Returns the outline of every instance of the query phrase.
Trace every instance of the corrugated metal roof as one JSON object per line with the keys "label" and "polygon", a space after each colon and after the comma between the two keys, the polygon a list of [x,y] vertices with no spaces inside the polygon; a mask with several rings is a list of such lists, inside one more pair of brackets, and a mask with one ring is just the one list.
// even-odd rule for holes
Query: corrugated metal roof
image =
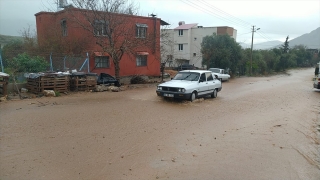
{"label": "corrugated metal roof", "polygon": [[192,24],[182,24],[182,25],[175,28],[174,29],[174,30],[185,29],[191,29],[193,27],[198,25],[198,23],[194,23]]}

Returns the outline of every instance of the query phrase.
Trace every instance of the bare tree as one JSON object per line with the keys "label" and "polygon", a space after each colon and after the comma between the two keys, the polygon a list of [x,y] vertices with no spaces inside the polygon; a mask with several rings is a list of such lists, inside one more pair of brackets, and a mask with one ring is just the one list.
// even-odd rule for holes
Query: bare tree
{"label": "bare tree", "polygon": [[169,66],[170,68],[173,59],[174,49],[173,35],[172,30],[170,30],[168,25],[161,27],[160,36],[160,52],[161,62],[161,66],[160,71],[161,69],[162,82],[163,80],[164,72],[166,64],[169,62]]}
{"label": "bare tree", "polygon": [[[165,64],[169,62],[169,63],[171,63],[174,57],[174,49],[173,34],[173,30],[168,28],[170,27],[168,26],[163,26],[163,29],[162,27],[160,35],[161,41],[160,45],[161,59],[161,63]],[[171,64],[169,64],[169,65],[170,66]]]}
{"label": "bare tree", "polygon": [[73,19],[79,26],[92,34],[97,45],[101,47],[102,51],[108,53],[112,59],[115,66],[115,76],[120,82],[120,62],[124,54],[128,54],[132,59],[134,54],[139,47],[149,47],[154,44],[154,51],[158,48],[155,44],[156,38],[156,34],[148,33],[145,31],[142,24],[140,29],[133,26],[134,15],[138,15],[138,6],[133,3],[126,0],[72,0],[73,5],[80,10],[76,11],[69,11],[73,14]]}

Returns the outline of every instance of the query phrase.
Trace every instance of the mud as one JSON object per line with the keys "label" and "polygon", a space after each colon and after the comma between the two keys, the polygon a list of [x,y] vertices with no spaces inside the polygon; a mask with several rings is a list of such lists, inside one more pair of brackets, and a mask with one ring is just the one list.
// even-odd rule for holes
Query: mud
{"label": "mud", "polygon": [[0,180],[39,179],[51,180],[62,179],[90,179],[94,180],[107,179],[172,179],[176,180],[197,179],[238,179],[244,180],[268,179],[316,180],[320,179],[319,150],[320,92],[312,88],[313,69],[290,70],[288,75],[280,75],[269,77],[240,77],[223,83],[223,88],[216,99],[206,98],[199,99],[194,102],[165,99],[156,96],[154,84],[138,88],[129,88],[120,92],[88,92],[63,95],[59,97],[47,97],[0,102]]}

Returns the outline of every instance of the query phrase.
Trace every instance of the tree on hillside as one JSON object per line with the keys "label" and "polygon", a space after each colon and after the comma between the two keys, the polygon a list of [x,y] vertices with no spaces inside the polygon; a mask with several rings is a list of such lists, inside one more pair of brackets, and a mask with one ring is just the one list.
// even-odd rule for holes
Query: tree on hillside
{"label": "tree on hillside", "polygon": [[289,41],[288,43],[289,36],[287,36],[286,41],[284,43],[281,47],[283,53],[288,53],[289,51]]}
{"label": "tree on hillside", "polygon": [[202,64],[206,66],[208,68],[213,67],[222,68],[227,69],[225,68],[230,68],[232,72],[236,72],[239,60],[241,59],[241,46],[232,38],[228,35],[218,35],[214,34],[209,36],[204,37],[202,42],[201,44],[201,48],[202,58],[203,56]]}
{"label": "tree on hillside", "polygon": [[282,46],[280,48],[281,52],[282,52],[278,63],[277,64],[277,68],[275,69],[280,70],[284,70],[288,68],[289,66],[289,61],[290,55],[288,54],[289,52],[289,41],[288,43],[289,36],[287,36],[286,40]]}
{"label": "tree on hillside", "polygon": [[[137,27],[129,27],[128,24],[132,24],[132,19],[130,19],[128,15],[138,15],[138,9],[136,5],[125,0],[72,0],[73,6],[81,10],[72,12],[72,8],[69,8],[75,22],[82,28],[92,34],[93,40],[99,47],[100,45],[102,51],[108,53],[112,60],[115,66],[115,76],[120,82],[120,62],[124,54],[128,54],[133,59],[137,49],[143,47],[153,47],[154,51],[159,48],[156,44],[156,33],[147,31],[147,27],[143,24],[137,24]],[[85,17],[85,21],[81,20]]]}

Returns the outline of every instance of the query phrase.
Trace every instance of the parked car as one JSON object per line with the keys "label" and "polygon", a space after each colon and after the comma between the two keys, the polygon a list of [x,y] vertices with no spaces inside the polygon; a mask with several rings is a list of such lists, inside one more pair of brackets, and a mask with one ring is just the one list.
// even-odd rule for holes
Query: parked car
{"label": "parked car", "polygon": [[97,78],[97,84],[100,85],[98,84],[110,85],[112,84],[116,86],[120,87],[120,84],[118,80],[114,77],[108,74],[104,73],[100,73],[100,74]]}
{"label": "parked car", "polygon": [[187,70],[192,70],[196,69],[194,65],[186,64],[184,64],[179,66],[175,69],[178,71]]}
{"label": "parked car", "polygon": [[215,75],[217,75],[219,80],[222,81],[228,81],[230,79],[230,75],[226,73],[224,69],[216,68],[209,68],[209,72],[210,71]]}
{"label": "parked car", "polygon": [[218,92],[222,90],[222,85],[220,81],[213,75],[211,71],[203,70],[185,70],[177,73],[176,75],[172,80],[158,85],[156,92],[158,96],[173,98],[182,99],[193,101],[197,98],[209,95],[213,98],[217,97]]}

